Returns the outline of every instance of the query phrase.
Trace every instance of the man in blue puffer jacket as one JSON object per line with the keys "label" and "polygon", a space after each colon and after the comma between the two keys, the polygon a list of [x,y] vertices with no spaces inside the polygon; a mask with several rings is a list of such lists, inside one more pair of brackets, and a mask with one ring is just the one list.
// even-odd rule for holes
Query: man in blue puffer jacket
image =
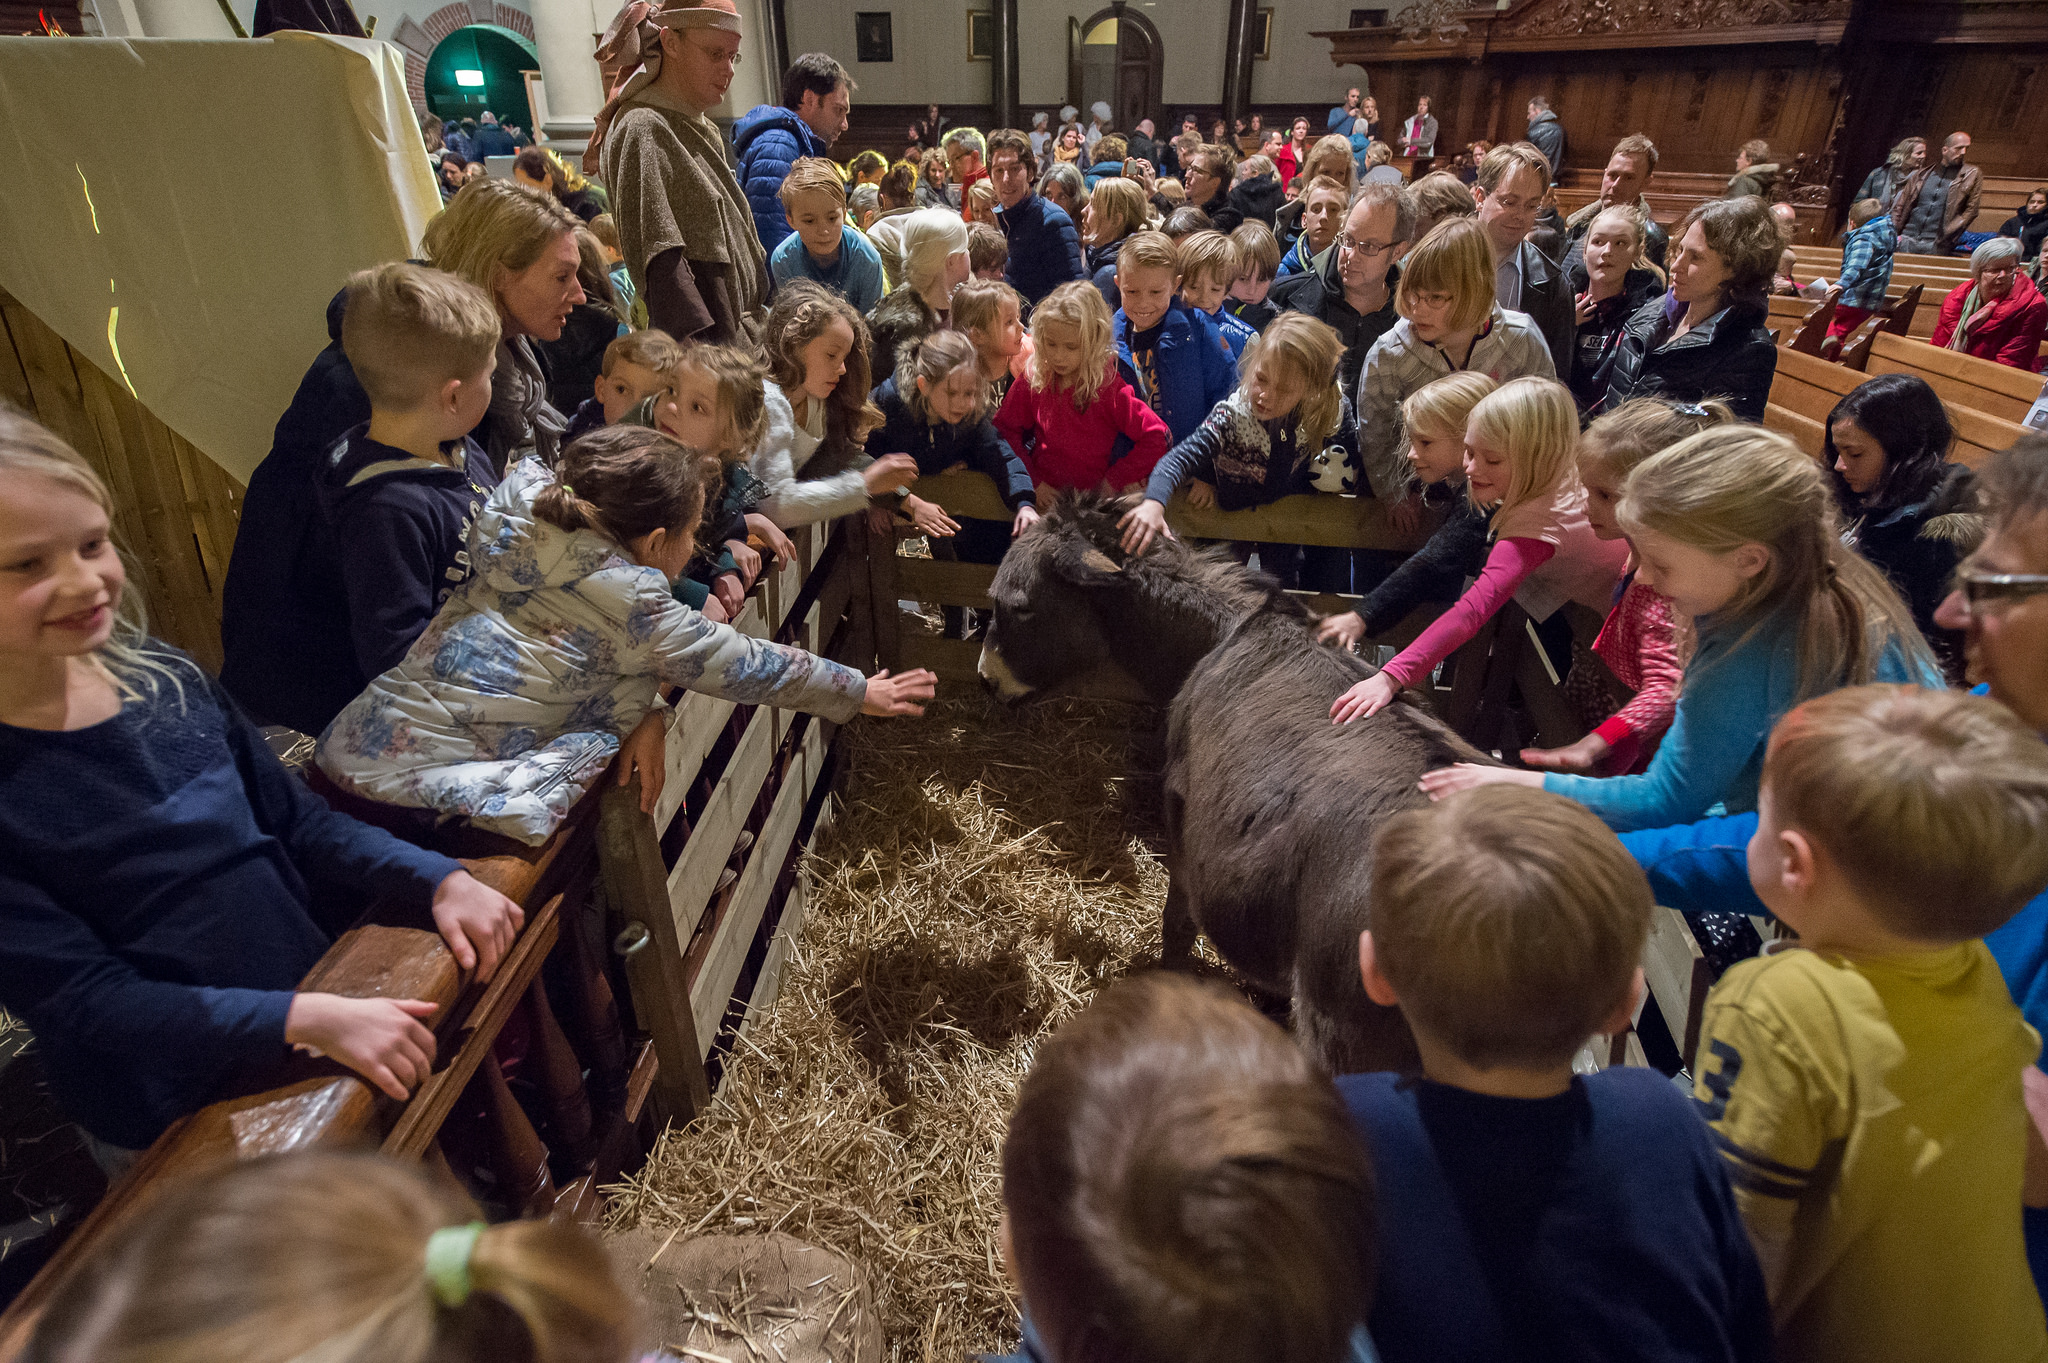
{"label": "man in blue puffer jacket", "polygon": [[796,160],[806,157],[826,157],[847,126],[854,83],[839,61],[824,53],[808,53],[794,59],[784,77],[780,104],[756,106],[734,124],[733,141],[738,160],[737,177],[747,197],[762,246],[769,255],[791,233],[779,195],[781,185]]}

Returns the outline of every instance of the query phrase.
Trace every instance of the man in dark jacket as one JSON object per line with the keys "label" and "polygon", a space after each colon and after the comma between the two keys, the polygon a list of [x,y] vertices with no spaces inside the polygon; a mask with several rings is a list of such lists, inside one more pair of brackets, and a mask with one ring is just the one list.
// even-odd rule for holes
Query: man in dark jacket
{"label": "man in dark jacket", "polygon": [[473,140],[477,156],[467,159],[479,159],[491,156],[513,156],[518,149],[512,137],[498,123],[494,114],[489,111],[481,113],[478,129]]}
{"label": "man in dark jacket", "polygon": [[1285,201],[1285,196],[1276,173],[1253,175],[1243,180],[1231,190],[1228,200],[1229,207],[1237,212],[1242,220],[1257,220],[1270,229],[1274,227],[1277,211]]}
{"label": "man in dark jacket", "polygon": [[1477,220],[1486,233],[1496,264],[1496,296],[1501,308],[1526,313],[1542,331],[1559,377],[1571,374],[1576,303],[1562,268],[1526,239],[1536,223],[1548,186],[1548,163],[1539,151],[1526,143],[1495,146],[1483,160],[1472,192],[1478,205]]}
{"label": "man in dark jacket", "polygon": [[1358,379],[1365,359],[1375,342],[1400,320],[1393,301],[1399,273],[1393,262],[1406,248],[1415,233],[1417,209],[1413,193],[1404,187],[1375,184],[1361,187],[1336,240],[1311,262],[1311,269],[1279,279],[1267,297],[1281,311],[1298,311],[1317,318],[1334,328],[1346,347],[1338,370],[1343,395],[1355,401]]}
{"label": "man in dark jacket", "polygon": [[1615,146],[1602,177],[1600,197],[1571,215],[1566,226],[1563,265],[1567,273],[1583,263],[1584,246],[1592,221],[1608,208],[1617,205],[1634,205],[1644,228],[1643,255],[1653,264],[1664,267],[1668,248],[1668,234],[1656,220],[1645,191],[1659,159],[1659,151],[1650,139],[1639,132],[1623,139]]}
{"label": "man in dark jacket", "polygon": [[737,177],[747,197],[761,245],[770,255],[791,232],[780,197],[781,184],[796,160],[806,157],[826,157],[848,123],[853,82],[837,59],[822,53],[807,53],[795,59],[784,76],[780,104],[756,106],[734,124],[733,141],[738,163]]}
{"label": "man in dark jacket", "polygon": [[1962,235],[1970,230],[1979,212],[1983,179],[1981,170],[1965,161],[1972,142],[1968,133],[1956,132],[1946,139],[1936,163],[1917,170],[1906,179],[1893,199],[1892,216],[1899,238],[1898,251],[1912,253],[1953,254]]}
{"label": "man in dark jacket", "polygon": [[1161,147],[1155,136],[1155,125],[1151,118],[1143,118],[1137,122],[1135,130],[1127,140],[1127,153],[1129,157],[1143,160],[1157,169],[1160,163]]}
{"label": "man in dark jacket", "polygon": [[1529,101],[1527,140],[1542,152],[1550,166],[1550,183],[1554,184],[1563,167],[1566,148],[1565,132],[1546,96],[1538,95]]}
{"label": "man in dark jacket", "polygon": [[1088,278],[1076,229],[1068,214],[1032,191],[1033,162],[1027,135],[1015,129],[999,129],[986,136],[989,176],[998,200],[997,220],[1011,247],[1004,279],[1034,306],[1061,284]]}

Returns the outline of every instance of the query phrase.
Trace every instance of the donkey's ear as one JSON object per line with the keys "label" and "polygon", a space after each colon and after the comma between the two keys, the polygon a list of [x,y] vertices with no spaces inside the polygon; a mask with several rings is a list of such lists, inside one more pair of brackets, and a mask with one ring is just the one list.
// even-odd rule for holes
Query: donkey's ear
{"label": "donkey's ear", "polygon": [[1122,566],[1101,549],[1090,544],[1070,542],[1059,555],[1057,565],[1060,575],[1079,586],[1096,586],[1104,584],[1123,572]]}

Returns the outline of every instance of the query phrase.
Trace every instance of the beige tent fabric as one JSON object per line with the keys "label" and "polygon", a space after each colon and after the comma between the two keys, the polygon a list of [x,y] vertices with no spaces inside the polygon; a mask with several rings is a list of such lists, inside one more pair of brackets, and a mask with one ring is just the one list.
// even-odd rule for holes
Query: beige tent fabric
{"label": "beige tent fabric", "polygon": [[244,481],[269,449],[272,431],[313,357],[326,343],[327,303],[353,270],[410,255],[440,201],[406,93],[402,55],[389,43],[292,32],[254,40],[0,38],[0,284],[76,349],[130,388],[166,424]]}

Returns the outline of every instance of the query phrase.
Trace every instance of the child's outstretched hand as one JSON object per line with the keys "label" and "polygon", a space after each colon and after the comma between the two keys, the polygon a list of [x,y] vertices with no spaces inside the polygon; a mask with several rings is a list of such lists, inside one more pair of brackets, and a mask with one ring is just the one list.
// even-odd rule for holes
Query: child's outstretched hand
{"label": "child's outstretched hand", "polygon": [[1137,555],[1144,553],[1156,538],[1172,536],[1167,524],[1164,505],[1155,500],[1147,498],[1125,514],[1119,521],[1119,528],[1123,531],[1121,546],[1126,554]]}
{"label": "child's outstretched hand", "polygon": [[380,998],[354,998],[322,993],[295,993],[287,1013],[285,1035],[288,1044],[335,1061],[356,1072],[388,1096],[403,1102],[431,1072],[436,1050],[435,1036],[422,1022],[437,1011],[437,1005],[427,1001]]}
{"label": "child's outstretched hand", "polygon": [[1215,487],[1211,484],[1195,478],[1190,483],[1187,498],[1189,506],[1196,509],[1213,509],[1216,505]]}
{"label": "child's outstretched hand", "polygon": [[914,457],[906,453],[893,453],[878,458],[862,472],[862,478],[869,496],[877,496],[904,488],[915,482],[919,475]]}
{"label": "child's outstretched hand", "polygon": [[872,716],[920,716],[925,712],[921,702],[930,700],[935,695],[936,675],[927,669],[917,669],[894,677],[886,667],[868,678],[862,712]]}
{"label": "child's outstretched hand", "polygon": [[766,516],[759,513],[746,513],[744,520],[751,533],[761,538],[772,555],[777,568],[785,566],[795,555],[795,546],[783,530]]}
{"label": "child's outstretched hand", "polygon": [[1315,637],[1319,643],[1333,643],[1344,649],[1353,649],[1365,635],[1365,621],[1357,612],[1346,610],[1325,618],[1318,623]]}
{"label": "child's outstretched hand", "polygon": [[1460,763],[1423,773],[1419,786],[1434,801],[1439,801],[1454,793],[1487,784],[1521,784],[1540,788],[1543,783],[1543,773],[1485,766],[1468,763]]}
{"label": "child's outstretched hand", "polygon": [[1375,714],[1392,702],[1398,690],[1393,680],[1383,672],[1355,684],[1334,702],[1331,711],[1333,724],[1342,725]]}
{"label": "child's outstretched hand", "polygon": [[761,566],[761,555],[742,538],[725,541],[727,550],[732,554],[739,576],[743,591],[757,580]]}
{"label": "child's outstretched hand", "polygon": [[523,910],[508,897],[474,879],[467,871],[458,870],[445,877],[435,889],[432,906],[433,921],[457,962],[466,971],[475,969],[478,981],[488,981],[516,937],[524,919]]}
{"label": "child's outstretched hand", "polygon": [[1013,520],[1012,538],[1019,537],[1040,520],[1040,516],[1035,506],[1027,504],[1018,509]]}
{"label": "child's outstretched hand", "polygon": [[666,727],[665,711],[658,707],[649,711],[623,742],[616,762],[618,786],[627,786],[637,770],[641,779],[640,806],[643,812],[653,813],[663,788],[666,774],[665,753]]}
{"label": "child's outstretched hand", "polygon": [[950,538],[958,533],[960,526],[941,508],[934,503],[907,495],[903,500],[903,509],[915,527],[923,534],[942,538]]}
{"label": "child's outstretched hand", "polygon": [[1596,733],[1590,733],[1575,743],[1554,749],[1523,749],[1520,754],[1521,761],[1527,766],[1541,770],[1574,773],[1592,772],[1610,750],[1611,745]]}
{"label": "child's outstretched hand", "polygon": [[735,620],[743,607],[746,587],[739,576],[733,573],[726,573],[718,576],[711,585],[712,596],[725,610],[724,620]]}

